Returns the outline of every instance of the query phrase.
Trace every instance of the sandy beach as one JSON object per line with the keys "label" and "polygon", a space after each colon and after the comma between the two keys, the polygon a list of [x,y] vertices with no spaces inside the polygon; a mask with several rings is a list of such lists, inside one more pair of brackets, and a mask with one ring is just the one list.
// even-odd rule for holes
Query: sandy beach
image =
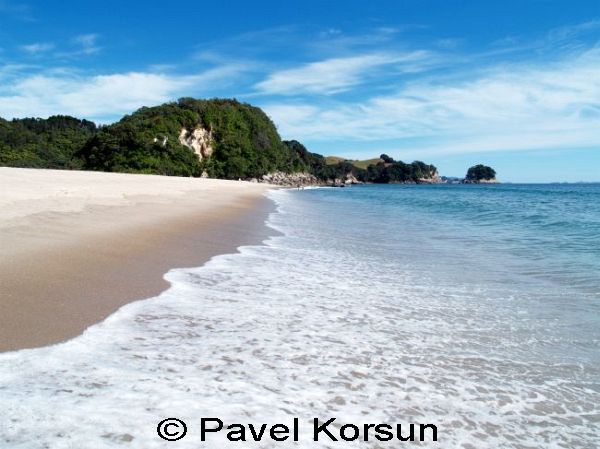
{"label": "sandy beach", "polygon": [[36,347],[56,343],[75,336],[128,302],[156,295],[169,286],[162,276],[171,268],[201,265],[214,255],[233,251],[242,244],[258,243],[268,235],[263,222],[273,205],[262,195],[269,185],[232,181],[108,173],[0,168],[0,307],[0,351]]}

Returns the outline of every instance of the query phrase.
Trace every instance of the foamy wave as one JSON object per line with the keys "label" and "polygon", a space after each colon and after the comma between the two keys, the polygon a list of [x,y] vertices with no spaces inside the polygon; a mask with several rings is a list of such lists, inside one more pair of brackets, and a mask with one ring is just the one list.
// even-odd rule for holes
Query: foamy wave
{"label": "foamy wave", "polygon": [[[336,417],[340,423],[434,423],[440,442],[430,447],[463,448],[596,448],[600,429],[599,367],[581,363],[547,363],[537,357],[539,346],[553,345],[542,327],[554,325],[537,321],[508,291],[498,292],[477,284],[439,283],[432,275],[374,257],[354,257],[352,251],[314,238],[308,226],[316,226],[292,192],[271,192],[280,209],[268,223],[285,235],[271,238],[262,246],[241,247],[239,254],[217,256],[201,268],[170,271],[166,276],[173,286],[158,297],[128,305],[80,337],[52,347],[0,355],[0,391],[3,406],[0,445],[12,448],[159,448],[167,445],[155,435],[157,422],[172,415],[188,423],[189,433],[176,447],[350,448],[398,447],[399,442],[312,442],[311,419]],[[300,442],[227,443],[223,435],[211,435],[206,443],[200,443],[200,417],[218,417],[227,423],[290,423],[295,416],[301,419]]]}

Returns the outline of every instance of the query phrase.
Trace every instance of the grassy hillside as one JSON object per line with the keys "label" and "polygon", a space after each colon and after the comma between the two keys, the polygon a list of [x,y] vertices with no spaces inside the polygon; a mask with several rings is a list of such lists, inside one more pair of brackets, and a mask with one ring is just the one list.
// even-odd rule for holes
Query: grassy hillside
{"label": "grassy hillside", "polygon": [[381,162],[384,162],[379,158],[372,158],[374,159],[362,160],[358,160],[348,161],[350,162],[356,167],[362,169],[366,169],[371,165],[376,165]]}
{"label": "grassy hillside", "polygon": [[375,165],[383,161],[379,158],[375,158],[366,160],[354,160],[346,159],[341,157],[333,156],[328,156],[325,158],[327,165],[335,165],[341,162],[347,162],[351,164],[355,167],[361,169],[367,169],[369,165]]}
{"label": "grassy hillside", "polygon": [[347,160],[347,159],[341,157],[333,156],[326,156],[325,159],[325,161],[327,165],[334,165],[340,162],[343,162]]}

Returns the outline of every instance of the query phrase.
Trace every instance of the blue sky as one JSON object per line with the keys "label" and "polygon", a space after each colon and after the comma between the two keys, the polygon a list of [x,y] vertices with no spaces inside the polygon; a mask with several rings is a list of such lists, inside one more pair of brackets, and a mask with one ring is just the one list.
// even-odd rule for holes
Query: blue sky
{"label": "blue sky", "polygon": [[600,1],[507,0],[499,1],[410,0],[380,1],[183,1],[0,1],[0,116],[6,118],[64,113],[108,124],[144,105],[155,105],[182,97],[232,97],[263,107],[276,123],[283,138],[300,140],[314,152],[360,159],[385,154],[407,161],[418,159],[437,165],[443,175],[460,176],[475,162],[494,166],[502,180],[518,182],[571,181],[600,181]]}

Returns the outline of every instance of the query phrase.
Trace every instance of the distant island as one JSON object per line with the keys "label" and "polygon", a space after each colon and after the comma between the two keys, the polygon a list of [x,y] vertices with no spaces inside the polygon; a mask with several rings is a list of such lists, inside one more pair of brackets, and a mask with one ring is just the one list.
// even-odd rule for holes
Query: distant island
{"label": "distant island", "polygon": [[[429,184],[445,182],[434,165],[418,161],[407,163],[395,160],[383,153],[379,158],[362,162],[323,156],[309,151],[297,140],[285,141],[281,139],[273,122],[260,108],[232,99],[201,100],[183,97],[177,101],[154,107],[143,107],[109,126],[98,126],[93,122],[63,115],[52,116],[47,119],[33,118],[6,120],[0,118],[0,166],[154,174],[178,176],[247,180],[285,185],[323,185],[342,186],[358,183],[408,183]],[[463,182],[476,183],[495,181],[494,169],[479,165],[470,168]]]}
{"label": "distant island", "polygon": [[467,183],[479,184],[480,183],[497,183],[495,170],[491,167],[479,164],[469,168],[465,177],[464,182]]}
{"label": "distant island", "polygon": [[497,183],[495,170],[488,166],[480,164],[470,167],[464,178],[439,176],[435,166],[416,161],[410,164],[395,160],[386,154],[381,154],[379,158],[364,160],[348,160],[340,157],[332,156],[326,157],[326,163],[335,166],[342,164],[352,164],[352,173],[360,182],[373,183],[396,183],[437,184],[466,184]]}

